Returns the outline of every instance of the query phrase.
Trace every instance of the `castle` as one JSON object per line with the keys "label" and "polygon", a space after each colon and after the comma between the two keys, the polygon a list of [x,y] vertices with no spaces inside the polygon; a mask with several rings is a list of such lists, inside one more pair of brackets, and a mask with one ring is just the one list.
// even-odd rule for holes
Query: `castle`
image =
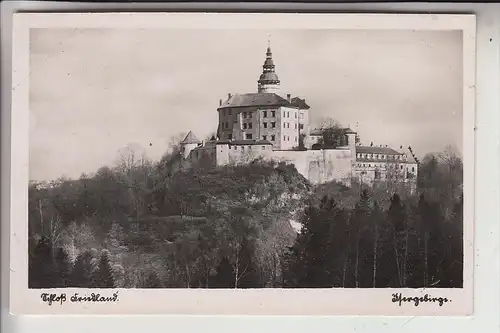
{"label": "castle", "polygon": [[[344,140],[342,145],[331,148],[320,145],[323,131],[309,128],[310,107],[305,100],[287,93],[285,97],[280,94],[280,81],[276,73],[270,46],[268,46],[262,73],[258,80],[257,93],[228,94],[227,100],[219,100],[217,136],[203,143],[190,131],[181,143],[183,157],[193,163],[203,160],[217,166],[230,164],[247,163],[258,158],[269,159],[293,163],[298,171],[311,182],[316,184],[335,180],[349,185],[354,176],[364,183],[372,183],[377,181],[390,180],[406,183],[415,188],[417,173],[417,163],[412,155],[403,150],[402,145],[399,150],[383,146],[364,146],[356,143],[356,133],[349,128],[343,129]],[[298,149],[300,141],[302,148]]]}

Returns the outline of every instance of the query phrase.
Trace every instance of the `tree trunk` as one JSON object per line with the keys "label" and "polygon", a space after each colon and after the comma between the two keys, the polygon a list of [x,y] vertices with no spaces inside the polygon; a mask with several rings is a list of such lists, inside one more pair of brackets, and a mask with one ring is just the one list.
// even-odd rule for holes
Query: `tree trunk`
{"label": "tree trunk", "polygon": [[348,256],[347,251],[344,256],[345,257],[344,262],[343,269],[342,286],[344,289],[345,287],[346,274],[348,261]]}
{"label": "tree trunk", "polygon": [[428,283],[428,233],[429,232],[425,231],[424,236],[424,287],[427,287]]}
{"label": "tree trunk", "polygon": [[359,230],[356,239],[356,249],[355,268],[355,284],[356,288],[359,288],[359,276],[358,272],[359,264]]}
{"label": "tree trunk", "polygon": [[373,255],[373,288],[376,288],[376,282],[377,264],[377,258],[378,240],[378,229],[376,224],[375,227],[375,233]]}

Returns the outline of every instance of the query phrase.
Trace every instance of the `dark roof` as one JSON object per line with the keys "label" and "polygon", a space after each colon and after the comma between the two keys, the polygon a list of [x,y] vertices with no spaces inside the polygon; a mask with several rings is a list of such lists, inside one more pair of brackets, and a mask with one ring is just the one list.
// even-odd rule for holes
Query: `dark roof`
{"label": "dark roof", "polygon": [[272,143],[267,140],[233,140],[228,143],[231,145],[272,145]]}
{"label": "dark roof", "polygon": [[226,108],[254,106],[278,106],[295,107],[285,99],[274,93],[248,93],[246,94],[237,94],[233,95],[225,102],[218,109]]}
{"label": "dark roof", "polygon": [[397,155],[402,155],[403,153],[387,147],[369,146],[356,146],[356,153],[363,153],[376,154]]}
{"label": "dark roof", "polygon": [[265,72],[260,75],[258,82],[261,83],[279,84],[280,82],[278,77],[276,73],[274,72]]}
{"label": "dark roof", "polygon": [[198,143],[200,142],[192,132],[193,131],[189,131],[185,138],[181,141],[181,144],[187,144]]}
{"label": "dark roof", "polygon": [[[315,136],[319,136],[323,135],[323,130],[320,128],[316,128],[312,130],[311,129],[310,135]],[[348,128],[344,128],[342,129],[341,129],[344,133],[345,134],[357,134],[352,129]]]}
{"label": "dark roof", "polygon": [[310,109],[310,107],[305,101],[305,99],[300,99],[299,97],[295,97],[291,99],[291,104],[299,108],[300,109]]}

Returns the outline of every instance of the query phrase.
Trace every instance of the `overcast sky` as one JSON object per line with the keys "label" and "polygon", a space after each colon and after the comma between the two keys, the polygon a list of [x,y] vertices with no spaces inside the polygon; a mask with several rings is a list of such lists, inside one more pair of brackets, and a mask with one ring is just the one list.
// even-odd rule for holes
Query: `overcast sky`
{"label": "overcast sky", "polygon": [[30,50],[30,179],[49,180],[62,176],[77,177],[83,172],[90,173],[115,161],[119,150],[129,144],[145,148],[149,157],[156,160],[167,150],[171,137],[192,130],[200,139],[216,130],[218,101],[229,93],[256,92],[258,78],[261,73],[269,34],[277,73],[281,81],[281,92],[305,98],[311,108],[312,122],[326,115],[358,131],[364,144],[411,145],[418,156],[444,149],[445,145],[452,144],[462,151],[462,32],[365,31],[313,30],[305,31],[165,30],[35,29],[31,31]]}

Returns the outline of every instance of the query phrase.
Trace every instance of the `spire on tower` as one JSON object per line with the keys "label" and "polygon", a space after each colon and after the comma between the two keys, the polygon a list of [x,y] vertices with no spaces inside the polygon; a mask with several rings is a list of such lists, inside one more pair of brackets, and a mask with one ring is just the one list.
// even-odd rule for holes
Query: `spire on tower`
{"label": "spire on tower", "polygon": [[268,45],[266,55],[266,59],[263,65],[263,71],[258,81],[258,92],[262,93],[269,92],[276,92],[279,88],[280,81],[275,71],[275,66],[272,57],[272,53],[270,43],[270,39],[268,39]]}

